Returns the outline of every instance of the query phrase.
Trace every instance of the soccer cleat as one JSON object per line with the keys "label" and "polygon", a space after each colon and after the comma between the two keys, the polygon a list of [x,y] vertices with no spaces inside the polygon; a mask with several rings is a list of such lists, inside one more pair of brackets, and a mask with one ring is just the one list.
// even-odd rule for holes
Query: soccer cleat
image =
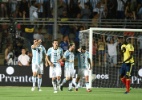
{"label": "soccer cleat", "polygon": [[92,90],[90,89],[85,90],[88,92],[92,92]]}
{"label": "soccer cleat", "polygon": [[70,89],[68,91],[72,92],[74,90]]}
{"label": "soccer cleat", "polygon": [[75,91],[78,91],[78,88],[76,88]]}
{"label": "soccer cleat", "polygon": [[42,91],[39,87],[38,90],[40,93]]}
{"label": "soccer cleat", "polygon": [[52,92],[55,93],[57,93],[57,91]]}
{"label": "soccer cleat", "polygon": [[34,91],[35,89],[35,87],[33,87],[32,86],[31,91]]}
{"label": "soccer cleat", "polygon": [[127,92],[124,92],[124,94],[128,94],[130,92],[125,91]]}
{"label": "soccer cleat", "polygon": [[63,91],[63,86],[60,86],[60,90]]}

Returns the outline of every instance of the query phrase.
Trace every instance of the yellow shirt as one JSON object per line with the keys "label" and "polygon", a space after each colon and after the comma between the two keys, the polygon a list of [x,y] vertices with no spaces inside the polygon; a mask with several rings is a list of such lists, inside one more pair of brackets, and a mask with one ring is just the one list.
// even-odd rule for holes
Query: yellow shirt
{"label": "yellow shirt", "polygon": [[[123,61],[126,61],[130,56],[130,52],[135,50],[134,49],[134,48],[132,44],[127,44],[126,46],[124,43],[121,47],[121,51],[124,47],[126,51],[123,53]],[[133,63],[134,62],[134,58],[133,57],[128,61],[124,63]]]}
{"label": "yellow shirt", "polygon": [[105,50],[105,43],[103,42],[98,42],[98,50]]}

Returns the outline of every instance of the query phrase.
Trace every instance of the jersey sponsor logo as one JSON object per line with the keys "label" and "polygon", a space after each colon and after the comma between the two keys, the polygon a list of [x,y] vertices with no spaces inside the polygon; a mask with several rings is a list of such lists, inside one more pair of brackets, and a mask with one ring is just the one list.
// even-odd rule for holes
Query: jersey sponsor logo
{"label": "jersey sponsor logo", "polygon": [[[18,82],[22,83],[23,81],[23,83],[26,82],[32,82],[32,76],[25,75],[23,76],[15,76],[12,74],[16,73],[14,67],[10,66],[6,68],[6,74],[0,74],[0,82],[13,82],[17,83]],[[12,77],[12,75],[13,75],[13,76]]]}

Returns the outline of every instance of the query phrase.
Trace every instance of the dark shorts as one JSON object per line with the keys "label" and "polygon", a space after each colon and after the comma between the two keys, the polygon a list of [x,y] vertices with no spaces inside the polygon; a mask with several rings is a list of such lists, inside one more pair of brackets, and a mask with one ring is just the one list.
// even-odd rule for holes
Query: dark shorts
{"label": "dark shorts", "polygon": [[122,76],[126,76],[130,77],[132,73],[133,69],[133,65],[130,63],[123,63],[120,69],[120,75]]}

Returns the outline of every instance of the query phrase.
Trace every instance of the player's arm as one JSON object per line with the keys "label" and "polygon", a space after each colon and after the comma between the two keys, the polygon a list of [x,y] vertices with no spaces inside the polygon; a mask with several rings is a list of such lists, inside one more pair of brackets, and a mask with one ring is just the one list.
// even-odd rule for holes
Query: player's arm
{"label": "player's arm", "polygon": [[53,67],[53,63],[51,62],[49,58],[50,58],[47,54],[46,57],[46,61],[49,65]]}
{"label": "player's arm", "polygon": [[88,58],[88,61],[90,65],[90,71],[92,69],[93,65],[90,58]]}

